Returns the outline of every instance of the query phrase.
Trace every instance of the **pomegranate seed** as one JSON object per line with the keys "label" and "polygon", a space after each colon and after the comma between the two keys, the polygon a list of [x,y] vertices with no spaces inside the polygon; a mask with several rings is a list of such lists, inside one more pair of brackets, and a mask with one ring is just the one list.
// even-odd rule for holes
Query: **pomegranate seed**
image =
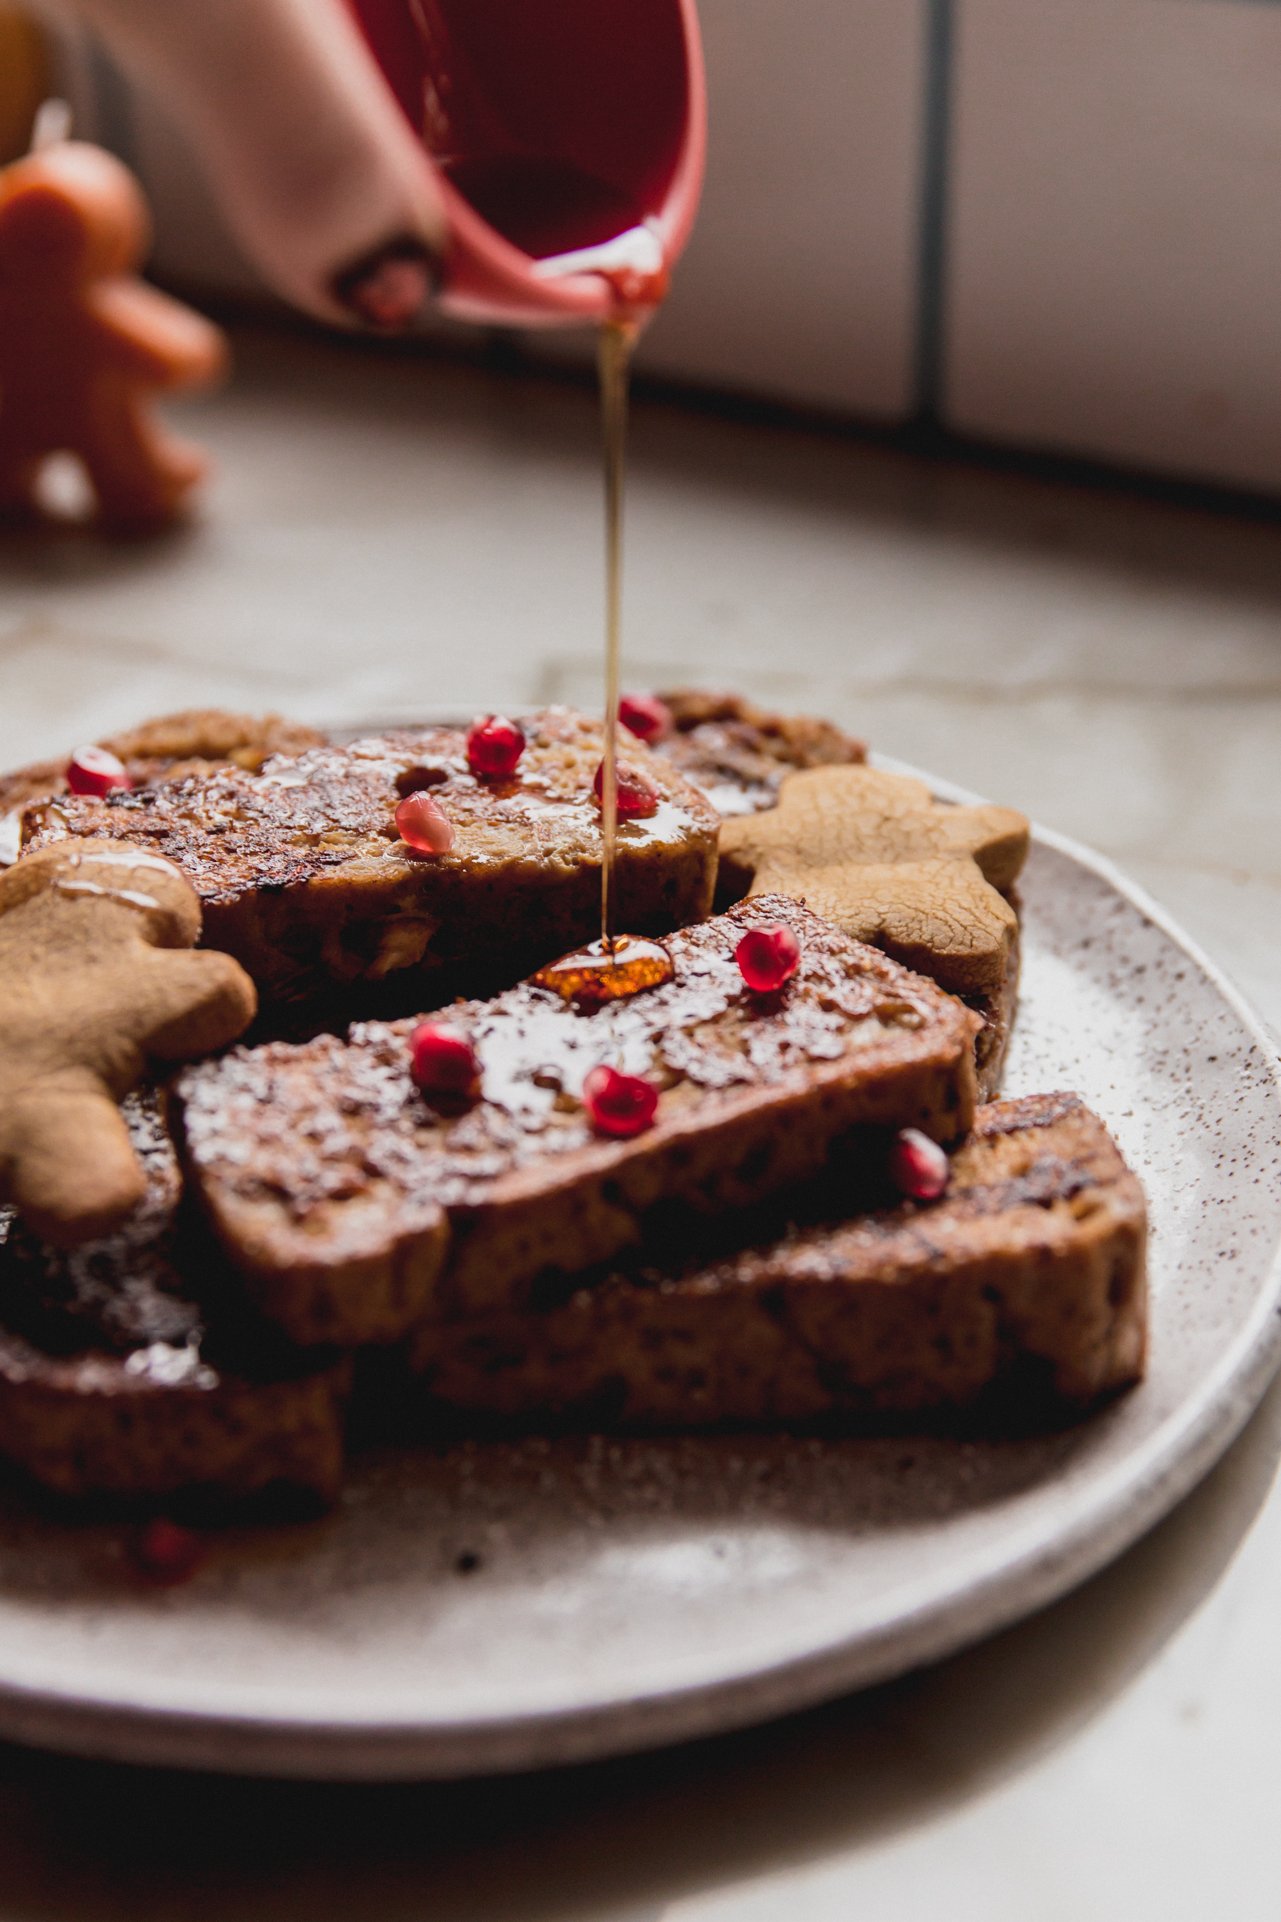
{"label": "pomegranate seed", "polygon": [[417,1026],[411,1041],[412,1075],[414,1082],[424,1093],[461,1096],[474,1093],[479,1083],[480,1066],[476,1051],[466,1037],[440,1023],[428,1021]]}
{"label": "pomegranate seed", "polygon": [[133,1543],[133,1558],[140,1572],[151,1582],[160,1586],[172,1586],[182,1583],[194,1575],[204,1558],[204,1543],[196,1532],[159,1516],[140,1529]]}
{"label": "pomegranate seed", "polygon": [[395,825],[402,839],[416,854],[436,856],[448,852],[454,842],[454,829],[448,817],[438,803],[426,791],[417,791],[402,801],[395,810]]}
{"label": "pomegranate seed", "polygon": [[750,929],[743,935],[735,950],[735,959],[746,984],[753,992],[766,994],[778,992],[796,973],[801,960],[801,948],[795,933],[787,925],[777,924]]}
{"label": "pomegranate seed", "polygon": [[517,725],[503,716],[492,715],[474,724],[467,737],[467,756],[470,769],[478,778],[498,781],[511,779],[526,747],[526,736]]}
{"label": "pomegranate seed", "polygon": [[626,728],[645,743],[650,744],[665,738],[672,731],[673,721],[671,711],[658,697],[648,694],[624,694],[619,703],[619,719]]}
{"label": "pomegranate seed", "polygon": [[590,1070],[583,1083],[583,1101],[596,1131],[601,1134],[621,1138],[629,1138],[643,1132],[652,1125],[657,1110],[658,1090],[643,1077],[624,1073],[604,1063]]}
{"label": "pomegranate seed", "polygon": [[950,1173],[948,1158],[940,1145],[917,1129],[905,1129],[897,1135],[890,1156],[890,1174],[904,1195],[917,1200],[928,1201],[939,1199],[947,1189]]}
{"label": "pomegranate seed", "polygon": [[[660,795],[648,777],[624,762],[618,762],[616,770],[617,792],[617,814],[619,819],[651,817],[657,811]],[[604,766],[602,761],[596,772],[593,787],[598,803],[603,800]]]}
{"label": "pomegranate seed", "polygon": [[89,745],[77,750],[67,765],[66,778],[69,789],[76,795],[102,797],[114,790],[132,789],[133,783],[120,759],[108,750],[97,746]]}

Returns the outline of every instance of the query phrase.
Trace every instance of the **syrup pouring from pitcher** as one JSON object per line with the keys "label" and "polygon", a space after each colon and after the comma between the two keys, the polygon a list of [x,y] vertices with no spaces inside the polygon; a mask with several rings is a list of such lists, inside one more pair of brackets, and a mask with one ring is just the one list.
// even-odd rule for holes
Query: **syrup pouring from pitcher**
{"label": "syrup pouring from pitcher", "polygon": [[637,335],[663,297],[696,215],[706,149],[705,78],[694,0],[420,0],[207,0],[195,9],[174,7],[171,0],[62,0],[105,34],[127,66],[161,90],[201,157],[234,231],[267,280],[295,303],[320,316],[396,331],[413,323],[429,296],[459,319],[536,326],[594,323],[598,328],[605,457],[606,555],[605,750],[599,785],[603,836],[602,945],[608,957],[614,936],[612,883],[619,811],[617,744],[621,640],[622,486],[630,361]]}

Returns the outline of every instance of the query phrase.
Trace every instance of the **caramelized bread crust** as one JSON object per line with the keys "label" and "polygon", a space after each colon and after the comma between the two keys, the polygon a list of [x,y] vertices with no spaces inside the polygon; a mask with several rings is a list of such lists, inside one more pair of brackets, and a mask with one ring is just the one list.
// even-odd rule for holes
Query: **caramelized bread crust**
{"label": "caramelized bread crust", "polygon": [[813,716],[782,715],[762,708],[738,695],[684,688],[666,691],[660,697],[673,716],[673,732],[658,744],[658,751],[675,764],[690,781],[704,791],[722,817],[755,812],[774,806],[782,779],[797,769],[865,761],[866,745],[829,722]]}
{"label": "caramelized bread crust", "polygon": [[[530,982],[489,1002],[460,1004],[449,1018],[480,1056],[482,1095],[460,1113],[433,1107],[409,1078],[410,1022],[360,1024],[348,1037],[243,1049],[184,1073],[178,1084],[186,1166],[208,1221],[261,1311],[300,1343],[393,1341],[423,1316],[471,1314],[528,1303],[545,1276],[579,1272],[640,1240],[658,1212],[684,1208],[702,1215],[740,1208],[816,1175],[836,1140],[857,1125],[915,1126],[949,1142],[969,1128],[975,1103],[973,1041],[978,1019],[950,995],[827,925],[797,902],[764,896],[669,938],[674,981],[586,1014]],[[661,1091],[655,1125],[630,1140],[597,1136],[579,1098],[584,1075],[602,1061],[648,1076]],[[779,995],[751,995],[733,957],[747,928],[781,923],[793,928],[803,949],[799,972]]]}
{"label": "caramelized bread crust", "polygon": [[[993,991],[965,997],[966,1003],[978,1015],[982,1025],[976,1040],[976,1069],[980,1100],[991,1102],[998,1095],[1017,1011],[1021,964],[1021,924],[1017,919],[1006,957],[1005,977]],[[1018,905],[1016,897],[1010,902],[1018,916]]]}
{"label": "caramelized bread crust", "polygon": [[[232,767],[100,799],[73,796],[27,812],[26,833],[33,845],[68,834],[104,834],[164,855],[186,872],[203,901],[205,942],[239,958],[269,1002],[303,1004],[354,986],[413,976],[419,1006],[466,985],[471,992],[506,983],[599,932],[601,831],[593,780],[603,752],[600,726],[567,709],[552,709],[524,720],[528,743],[514,781],[478,781],[467,765],[465,731],[454,727],[405,730],[271,759],[259,774]],[[709,912],[714,882],[718,820],[708,801],[674,770],[635,742],[625,754],[652,779],[661,799],[654,816],[620,823],[616,887],[620,923],[635,933],[662,933]],[[455,844],[444,856],[418,856],[399,838],[394,816],[401,799],[418,789],[429,789],[455,825]]]}
{"label": "caramelized bread crust", "polygon": [[336,1498],[342,1471],[347,1364],[315,1361],[290,1353],[275,1332],[231,1311],[211,1314],[194,1276],[210,1262],[210,1250],[180,1246],[177,1216],[181,1185],[175,1156],[155,1102],[131,1098],[125,1110],[148,1180],[146,1199],[127,1225],[112,1237],[67,1254],[38,1244],[10,1215],[0,1215],[0,1452],[60,1495],[158,1499],[195,1493],[240,1498],[284,1490],[326,1503]]}
{"label": "caramelized bread crust", "polygon": [[425,1415],[472,1424],[485,1417],[528,1427],[547,1423],[668,1430],[828,1421],[853,1426],[968,1414],[1048,1424],[1136,1381],[1142,1373],[1146,1341],[1145,1210],[1142,1192],[1101,1122],[1072,1094],[996,1103],[980,1110],[971,1136],[954,1155],[948,1195],[935,1203],[898,1202],[846,1220],[804,1220],[739,1253],[660,1267],[647,1257],[542,1312],[508,1312],[421,1328],[406,1351]]}

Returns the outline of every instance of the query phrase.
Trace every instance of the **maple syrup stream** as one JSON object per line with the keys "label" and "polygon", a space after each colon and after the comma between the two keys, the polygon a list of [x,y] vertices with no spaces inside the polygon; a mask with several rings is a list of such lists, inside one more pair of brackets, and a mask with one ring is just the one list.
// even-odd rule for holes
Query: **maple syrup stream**
{"label": "maple syrup stream", "polygon": [[614,318],[602,325],[598,350],[604,459],[605,547],[605,707],[602,791],[602,948],[607,957],[614,954],[614,875],[617,845],[617,740],[619,721],[622,587],[622,514],[630,365],[639,327],[634,319]]}
{"label": "maple syrup stream", "polygon": [[619,311],[601,326],[598,349],[604,462],[605,537],[605,712],[600,802],[602,839],[601,938],[540,970],[533,979],[583,1009],[601,1007],[672,979],[671,957],[660,943],[618,933],[615,928],[618,819],[618,750],[622,601],[622,521],[630,365],[643,317],[634,311]]}

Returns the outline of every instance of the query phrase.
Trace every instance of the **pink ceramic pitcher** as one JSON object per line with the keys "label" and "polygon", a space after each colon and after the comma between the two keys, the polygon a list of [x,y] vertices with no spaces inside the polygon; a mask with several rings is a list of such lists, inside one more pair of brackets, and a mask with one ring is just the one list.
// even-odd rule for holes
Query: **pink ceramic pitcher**
{"label": "pink ceramic pitcher", "polygon": [[620,273],[648,283],[652,302],[690,234],[701,188],[706,146],[706,89],[695,0],[347,0],[390,86],[423,146],[445,206],[449,233],[439,297],[444,310],[470,320],[542,325],[600,319],[618,306]]}

